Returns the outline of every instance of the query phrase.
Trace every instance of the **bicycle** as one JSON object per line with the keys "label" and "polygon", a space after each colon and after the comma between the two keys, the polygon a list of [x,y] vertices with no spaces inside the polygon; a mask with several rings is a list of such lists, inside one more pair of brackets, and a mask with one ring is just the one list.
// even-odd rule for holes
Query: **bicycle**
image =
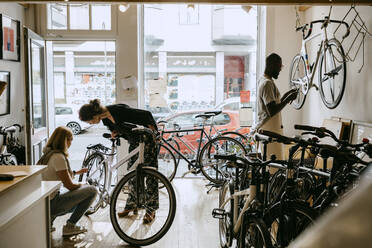
{"label": "bicycle", "polygon": [[[301,147],[303,140],[298,138],[290,138],[270,131],[260,130],[259,133],[270,138],[269,142],[277,142],[286,144],[297,143],[289,149],[289,157],[288,161],[275,161],[276,163],[280,162],[284,164],[280,169],[285,171],[285,181],[283,182],[284,190],[279,194],[279,198],[277,201],[269,198],[270,206],[265,213],[264,218],[266,224],[270,232],[272,244],[276,247],[287,247],[291,241],[306,229],[309,225],[313,224],[317,216],[317,212],[298,196],[298,187],[297,183],[298,173],[297,175],[298,167],[293,160],[293,157],[299,147]],[[272,191],[276,189],[269,188],[268,196],[273,197]],[[269,166],[274,166],[274,164],[269,164]],[[270,186],[272,185],[270,181]]]}
{"label": "bicycle", "polygon": [[[290,73],[289,84],[290,88],[297,89],[298,92],[296,100],[292,101],[292,106],[296,109],[300,109],[303,105],[309,90],[313,87],[319,90],[321,98],[326,107],[332,109],[336,108],[341,101],[344,93],[346,81],[346,63],[344,51],[339,41],[336,38],[328,39],[327,32],[327,28],[330,23],[338,23],[346,26],[346,32],[343,38],[347,37],[349,34],[349,26],[345,21],[331,20],[330,18],[331,9],[329,13],[323,20],[317,20],[310,22],[310,28],[306,35],[308,24],[296,27],[296,31],[302,31],[302,45],[300,54],[297,54],[293,59],[290,68]],[[322,36],[315,62],[310,63],[306,47],[306,43],[319,36]],[[313,27],[315,23],[321,23],[323,31],[313,35],[311,35]],[[313,82],[315,73],[319,63],[319,80],[317,85]]]}
{"label": "bicycle", "polygon": [[[139,146],[133,150],[121,160],[114,163],[114,158],[120,138],[111,138],[111,134],[105,133],[104,137],[110,139],[112,143],[111,149],[100,144],[89,146],[83,164],[83,168],[88,168],[86,175],[80,175],[79,181],[86,181],[88,184],[96,186],[98,190],[97,198],[93,204],[87,215],[94,213],[101,207],[110,204],[110,218],[114,229],[118,236],[126,242],[133,245],[142,246],[149,245],[157,241],[164,236],[169,229],[174,219],[176,210],[176,198],[174,190],[168,179],[154,168],[148,167],[144,160],[145,135],[154,135],[149,128],[132,128],[132,132],[139,134]],[[112,191],[111,187],[112,173],[138,154],[138,158],[129,170],[127,174],[117,183]],[[123,218],[119,218],[118,214],[126,205],[129,200],[135,203],[133,214]],[[156,211],[156,217],[150,225],[142,223],[143,215]],[[154,183],[159,186],[155,189],[159,193],[149,194],[146,193]],[[158,202],[158,207],[152,206]]]}
{"label": "bicycle", "polygon": [[[220,163],[213,159],[213,155],[217,154],[246,154],[246,151],[244,147],[240,142],[233,138],[222,135],[227,133],[230,134],[233,132],[226,132],[213,138],[205,131],[204,126],[207,120],[214,117],[216,115],[221,113],[221,111],[213,111],[198,115],[195,117],[200,117],[204,119],[202,126],[197,128],[189,129],[161,130],[160,137],[161,142],[159,146],[158,158],[162,161],[159,161],[159,170],[165,174],[170,181],[174,179],[178,166],[178,162],[173,152],[181,159],[181,158],[187,162],[189,171],[186,174],[190,172],[196,174],[202,173],[207,179],[213,183],[219,184],[223,181],[218,166]],[[177,134],[184,133],[186,132],[200,132],[200,137],[198,140],[198,146],[195,155],[192,160],[187,157],[176,144],[179,144],[173,139],[165,138],[164,135],[171,134],[176,134],[174,137],[182,138],[182,136]],[[204,137],[208,138],[208,142],[203,145]]]}
{"label": "bicycle", "polygon": [[260,161],[251,161],[243,157],[239,157],[235,155],[215,155],[216,159],[221,159],[227,161],[227,166],[235,169],[235,173],[230,173],[230,179],[225,182],[219,191],[219,208],[213,209],[212,216],[219,219],[219,229],[220,243],[222,248],[231,247],[234,239],[236,238],[239,248],[250,247],[263,248],[261,247],[271,248],[272,244],[268,230],[263,218],[266,206],[266,197],[268,177],[269,176],[266,170],[266,166],[273,161],[269,160],[264,162]]}

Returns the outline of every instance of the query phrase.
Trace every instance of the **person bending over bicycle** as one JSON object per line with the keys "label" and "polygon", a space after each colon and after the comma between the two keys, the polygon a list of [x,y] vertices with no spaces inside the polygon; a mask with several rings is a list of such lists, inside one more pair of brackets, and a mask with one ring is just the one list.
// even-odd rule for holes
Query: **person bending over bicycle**
{"label": "person bending over bicycle", "polygon": [[[151,112],[145,110],[132,108],[125,104],[118,104],[103,106],[100,103],[99,99],[94,99],[80,108],[79,115],[80,120],[84,121],[90,124],[97,124],[102,120],[103,124],[108,127],[111,132],[112,137],[120,136],[128,141],[129,145],[129,152],[135,149],[139,144],[139,139],[138,134],[133,133],[131,130],[135,125],[141,125],[150,128],[157,134],[157,126]],[[150,178],[146,182],[149,189],[146,193],[146,198],[151,199],[155,199],[150,203],[151,211],[147,209],[143,219],[144,224],[151,223],[155,217],[155,211],[159,208],[158,195],[158,183]],[[158,168],[157,155],[157,145],[156,147],[155,137],[149,134],[144,134],[145,149],[144,162],[150,166]],[[130,212],[137,214],[138,212],[134,197],[134,185],[131,185],[131,193],[129,194],[129,198],[123,211],[118,213],[119,218],[128,216]],[[134,164],[137,159],[138,155],[133,157],[128,163],[128,169]]]}
{"label": "person bending over bicycle", "polygon": [[[94,186],[88,185],[77,184],[72,181],[73,176],[87,172],[86,168],[76,172],[72,171],[69,164],[68,155],[67,151],[71,144],[73,137],[72,132],[68,128],[60,126],[56,128],[52,134],[43,150],[43,154],[37,163],[40,165],[47,165],[47,169],[42,174],[42,179],[45,181],[61,181],[64,187],[58,191],[51,195],[51,200],[50,202],[52,225],[55,218],[68,213],[72,213],[72,214],[63,227],[63,236],[75,235],[88,231],[83,227],[76,225],[76,224],[84,214],[96,197],[97,191]],[[52,228],[52,232],[56,229]]]}

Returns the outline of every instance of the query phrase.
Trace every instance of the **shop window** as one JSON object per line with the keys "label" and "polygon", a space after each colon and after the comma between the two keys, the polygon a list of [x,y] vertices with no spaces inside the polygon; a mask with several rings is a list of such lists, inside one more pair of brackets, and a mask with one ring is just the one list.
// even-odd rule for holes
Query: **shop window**
{"label": "shop window", "polygon": [[47,4],[47,29],[50,30],[111,30],[111,5],[107,4],[66,4],[57,3],[53,4]]}
{"label": "shop window", "polygon": [[[237,129],[235,120],[239,114],[241,91],[251,91],[251,101],[255,101],[256,73],[257,30],[261,30],[257,27],[258,7],[254,6],[228,5],[216,5],[180,4],[176,5],[162,4],[145,4],[143,14],[143,74],[144,82],[141,102],[143,102],[143,106],[156,114],[154,109],[171,109],[168,113],[163,113],[162,118],[173,117],[172,112],[181,112],[185,113],[215,109],[227,110],[234,113],[234,117],[221,114],[215,121],[220,125],[229,124],[231,129]],[[188,116],[189,124],[193,123]],[[242,25],[242,23],[249,23],[249,25]]]}

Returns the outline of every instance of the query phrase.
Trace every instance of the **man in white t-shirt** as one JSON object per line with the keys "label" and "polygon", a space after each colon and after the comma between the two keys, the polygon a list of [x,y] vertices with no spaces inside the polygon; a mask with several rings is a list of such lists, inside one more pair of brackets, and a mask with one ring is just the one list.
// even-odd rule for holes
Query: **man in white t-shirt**
{"label": "man in white t-shirt", "polygon": [[[273,79],[277,79],[282,67],[282,60],[280,56],[272,52],[266,59],[266,63],[264,75],[260,79],[258,85],[258,121],[254,129],[256,131],[260,129],[275,132],[281,134],[283,128],[282,123],[281,110],[289,103],[297,98],[297,91],[294,89],[288,91],[281,97],[280,93]],[[276,155],[277,159],[283,159],[283,151],[282,144],[276,143],[270,143],[267,148],[267,156],[274,154]]]}

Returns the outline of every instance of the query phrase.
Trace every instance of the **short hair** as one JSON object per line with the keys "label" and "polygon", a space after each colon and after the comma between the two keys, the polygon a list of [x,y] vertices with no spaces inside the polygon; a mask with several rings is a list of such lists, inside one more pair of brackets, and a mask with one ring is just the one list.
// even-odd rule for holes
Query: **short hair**
{"label": "short hair", "polygon": [[265,72],[263,72],[267,75],[272,76],[273,70],[274,72],[280,62],[282,61],[281,57],[277,54],[275,53],[271,53],[266,59]]}
{"label": "short hair", "polygon": [[94,117],[94,116],[102,114],[104,111],[104,107],[100,104],[100,100],[99,99],[95,99],[93,100],[89,100],[91,101],[87,104],[85,104],[80,108],[79,113],[79,119],[82,121],[89,121],[93,119]]}
{"label": "short hair", "polygon": [[53,150],[58,150],[64,153],[66,157],[67,156],[68,156],[67,148],[68,150],[67,143],[67,139],[72,137],[73,135],[70,129],[61,125],[54,130],[52,134],[48,140],[46,147],[48,147]]}

